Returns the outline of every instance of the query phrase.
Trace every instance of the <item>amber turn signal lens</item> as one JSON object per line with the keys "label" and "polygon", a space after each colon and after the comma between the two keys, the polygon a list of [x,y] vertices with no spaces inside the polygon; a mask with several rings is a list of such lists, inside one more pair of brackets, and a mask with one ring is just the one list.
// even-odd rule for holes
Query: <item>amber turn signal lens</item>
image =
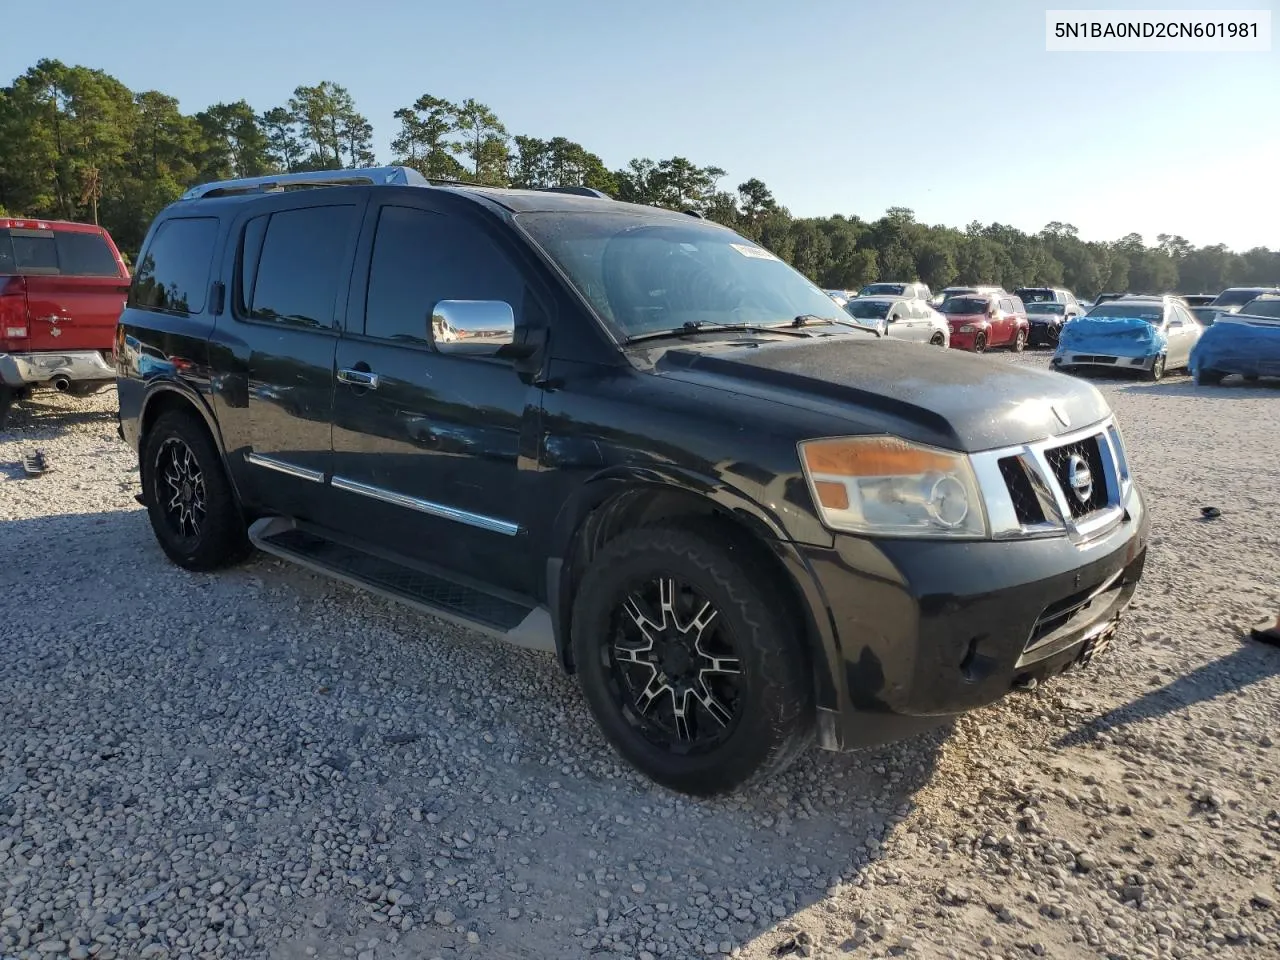
{"label": "amber turn signal lens", "polygon": [[813,484],[821,505],[829,509],[840,510],[847,510],[849,506],[848,491],[844,484],[830,481],[818,481]]}
{"label": "amber turn signal lens", "polygon": [[918,475],[933,472],[945,472],[955,467],[956,455],[940,451],[936,452],[913,445],[893,437],[867,437],[808,441],[801,445],[805,462],[811,474],[854,477],[899,476]]}

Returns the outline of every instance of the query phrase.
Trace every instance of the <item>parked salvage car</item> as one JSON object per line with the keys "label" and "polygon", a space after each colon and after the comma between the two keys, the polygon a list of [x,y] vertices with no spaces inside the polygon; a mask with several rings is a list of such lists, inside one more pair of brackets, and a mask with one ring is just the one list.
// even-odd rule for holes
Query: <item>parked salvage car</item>
{"label": "parked salvage car", "polygon": [[1156,297],[1128,297],[1095,306],[1087,315],[1064,326],[1051,365],[1064,372],[1084,368],[1101,368],[1141,372],[1154,382],[1162,379],[1167,370],[1188,367],[1194,346],[1204,331],[1188,309],[1175,296]]}
{"label": "parked salvage car", "polygon": [[895,740],[1093,658],[1106,648],[1144,570],[1150,522],[1111,409],[1096,387],[1067,377],[918,347],[857,328],[831,298],[770,252],[729,229],[688,215],[563,188],[537,191],[429,183],[409,167],[284,175],[201,185],[161,212],[149,229],[121,328],[118,392],[121,436],[138,452],[141,496],[160,549],[178,566],[205,571],[243,559],[250,546],[513,643],[546,651],[576,676],[601,730],[622,757],[659,783],[694,794],[720,794],[784,768],[812,743],[835,750]]}
{"label": "parked salvage car", "polygon": [[1217,295],[1209,305],[1214,307],[1221,313],[1236,313],[1247,303],[1259,297],[1266,295],[1280,295],[1280,288],[1274,287],[1252,286],[1250,287],[1234,287],[1228,288]]}
{"label": "parked salvage car", "polygon": [[991,347],[1009,347],[1016,352],[1021,352],[1028,341],[1030,324],[1026,310],[1020,299],[1009,293],[962,295],[951,297],[938,309],[946,318],[951,328],[950,347],[980,353]]}
{"label": "parked salvage car", "polygon": [[1029,325],[1028,344],[1033,346],[1044,345],[1053,346],[1057,344],[1062,326],[1067,322],[1076,317],[1084,315],[1085,311],[1075,302],[1068,302],[1041,300],[1025,303]]}
{"label": "parked salvage car", "polygon": [[44,388],[83,396],[111,385],[115,375],[111,355],[116,324],[130,283],[130,274],[107,230],[95,225],[51,220],[0,218],[0,428],[4,423],[11,404]]}
{"label": "parked salvage car", "polygon": [[931,292],[927,284],[917,282],[878,282],[866,285],[858,293],[858,297],[873,297],[891,296],[912,299],[930,300]]}
{"label": "parked salvage car", "polygon": [[949,330],[945,319],[925,301],[900,297],[859,297],[845,304],[845,311],[856,321],[877,330],[882,336],[945,347],[949,342]]}
{"label": "parked salvage car", "polygon": [[1266,295],[1245,304],[1236,314],[1221,314],[1219,321],[1203,334],[1193,352],[1190,366],[1197,383],[1203,385],[1217,385],[1228,375],[1237,374],[1250,381],[1263,377],[1280,377],[1280,296]]}

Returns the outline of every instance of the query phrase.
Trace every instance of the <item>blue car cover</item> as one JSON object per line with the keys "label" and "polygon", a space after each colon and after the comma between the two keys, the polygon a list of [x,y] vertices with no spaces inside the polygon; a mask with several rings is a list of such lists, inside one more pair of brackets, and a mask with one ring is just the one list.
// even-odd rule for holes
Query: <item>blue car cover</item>
{"label": "blue car cover", "polygon": [[1071,320],[1062,328],[1057,353],[1097,354],[1133,358],[1144,358],[1162,353],[1167,345],[1167,337],[1151,323],[1136,317],[1087,316]]}
{"label": "blue car cover", "polygon": [[1254,376],[1280,376],[1280,322],[1275,324],[1226,321],[1216,323],[1205,331],[1191,354],[1190,365],[1193,375],[1198,375],[1203,369],[1225,374],[1240,374]]}

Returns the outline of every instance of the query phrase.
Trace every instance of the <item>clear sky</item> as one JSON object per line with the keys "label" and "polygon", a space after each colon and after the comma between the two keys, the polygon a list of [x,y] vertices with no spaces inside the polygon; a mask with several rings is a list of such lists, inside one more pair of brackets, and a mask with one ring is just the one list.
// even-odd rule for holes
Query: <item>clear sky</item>
{"label": "clear sky", "polygon": [[[471,96],[492,107],[511,133],[576,139],[615,169],[635,157],[679,156],[727,170],[722,188],[759,176],[795,215],[855,214],[874,219],[890,205],[910,206],[922,221],[960,225],[998,220],[1033,232],[1054,219],[1074,223],[1085,239],[1115,239],[1128,232],[1181,234],[1193,243],[1280,248],[1280,37],[1269,54],[1089,54],[1045,52],[1045,8],[1138,8],[1144,3],[917,0],[655,0],[617,4],[608,0],[342,0],[134,0],[118,5],[94,0],[5,0],[0,45],[0,85],[45,56],[106,70],[135,90],[157,89],[177,97],[186,112],[243,97],[260,111],[286,102],[294,86],[330,80],[346,86],[375,128],[379,160],[388,160],[394,110],[425,92],[457,101]],[[1156,0],[1159,7],[1271,9],[1278,30],[1275,0]]]}

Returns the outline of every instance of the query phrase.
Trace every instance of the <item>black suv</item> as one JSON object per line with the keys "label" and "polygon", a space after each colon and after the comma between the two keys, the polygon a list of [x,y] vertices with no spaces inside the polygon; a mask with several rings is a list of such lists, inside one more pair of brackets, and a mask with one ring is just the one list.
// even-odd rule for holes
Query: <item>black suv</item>
{"label": "black suv", "polygon": [[696,794],[720,793],[782,768],[816,738],[821,748],[842,749],[899,738],[1091,658],[1106,645],[1142,574],[1149,522],[1108,405],[1093,386],[1072,378],[877,337],[772,253],[727,229],[680,213],[614,201],[588,190],[524,191],[428,182],[404,167],[223,182],[192,189],[152,223],[116,338],[121,434],[139,453],[143,501],[163,551],[187,569],[215,569],[257,548],[518,644],[551,651],[580,681],[603,732],[625,759],[664,785]]}

